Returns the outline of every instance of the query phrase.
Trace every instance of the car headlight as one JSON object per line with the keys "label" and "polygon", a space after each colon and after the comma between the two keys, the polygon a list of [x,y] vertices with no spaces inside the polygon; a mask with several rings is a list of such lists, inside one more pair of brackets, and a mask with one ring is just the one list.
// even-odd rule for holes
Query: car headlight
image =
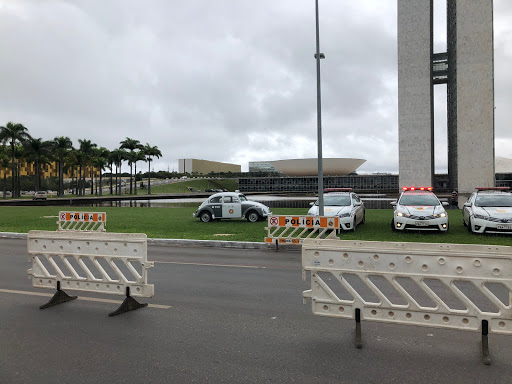
{"label": "car headlight", "polygon": [[396,215],[400,217],[403,217],[404,215],[405,214],[401,212],[397,212]]}
{"label": "car headlight", "polygon": [[445,212],[442,213],[438,215],[441,216],[439,217],[443,218],[447,216]]}
{"label": "car headlight", "polygon": [[479,219],[485,220],[489,220],[491,218],[488,216],[484,215],[474,214],[474,218]]}
{"label": "car headlight", "polygon": [[344,218],[352,216],[351,215],[351,213],[343,213],[339,215],[340,218]]}

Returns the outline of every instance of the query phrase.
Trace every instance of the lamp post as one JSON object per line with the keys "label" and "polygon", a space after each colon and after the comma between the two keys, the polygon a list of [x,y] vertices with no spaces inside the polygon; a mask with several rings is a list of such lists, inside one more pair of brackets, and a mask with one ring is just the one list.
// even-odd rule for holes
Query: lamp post
{"label": "lamp post", "polygon": [[319,19],[318,0],[315,0],[316,22],[316,52],[314,56],[316,60],[317,86],[317,132],[318,154],[318,190],[319,212],[319,216],[324,216],[323,183],[323,171],[322,148],[322,131],[321,108],[321,95],[320,72],[320,60],[325,58],[324,54],[320,52],[319,29]]}

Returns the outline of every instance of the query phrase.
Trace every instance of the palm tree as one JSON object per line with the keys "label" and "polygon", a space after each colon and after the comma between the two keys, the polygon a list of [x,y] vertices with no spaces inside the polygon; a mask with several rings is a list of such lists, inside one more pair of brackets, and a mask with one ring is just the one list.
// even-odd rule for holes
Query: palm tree
{"label": "palm tree", "polygon": [[63,184],[64,178],[64,160],[65,158],[73,148],[72,143],[69,137],[59,136],[61,137],[55,137],[53,141],[53,149],[54,155],[58,158],[59,164],[59,169],[58,167],[59,175],[59,188],[58,195],[63,197],[64,193],[64,188]]}
{"label": "palm tree", "polygon": [[120,142],[121,146],[120,145],[120,149],[128,149],[129,151],[129,155],[127,158],[130,168],[130,194],[134,193],[133,192],[132,183],[132,167],[133,163],[134,153],[136,149],[141,149],[143,148],[139,141],[137,140],[126,137],[126,139]]}
{"label": "palm tree", "polygon": [[78,178],[75,171],[79,163],[79,151],[73,147],[66,155],[65,160],[65,171],[71,173],[71,190],[73,194],[78,194]]}
{"label": "palm tree", "polygon": [[110,170],[110,195],[113,195],[113,169],[115,160],[114,156],[113,151],[109,151],[108,157],[107,159],[108,163],[108,167]]}
{"label": "palm tree", "polygon": [[35,190],[39,191],[41,187],[41,165],[49,162],[48,158],[51,154],[51,150],[52,142],[48,141],[43,141],[42,138],[29,138],[25,143],[24,147],[27,160],[34,163],[34,167],[36,180],[35,185]]}
{"label": "palm tree", "polygon": [[81,149],[76,149],[74,152],[74,156],[76,159],[75,167],[77,171],[76,176],[76,193],[79,197],[80,196],[82,195],[85,188],[84,182],[82,182],[82,172],[84,167],[83,163],[85,162],[85,158],[84,154],[79,150]]}
{"label": "palm tree", "polygon": [[22,162],[26,162],[24,149],[22,145],[16,145],[15,148],[15,173],[16,181],[15,188],[17,192],[17,194],[18,198],[21,194],[20,195],[21,187],[21,166]]}
{"label": "palm tree", "polygon": [[135,176],[134,187],[134,194],[137,195],[137,167],[136,165],[137,161],[146,161],[146,158],[143,150],[138,150],[140,151],[134,152],[133,163],[134,161],[134,172]]}
{"label": "palm tree", "polygon": [[3,199],[6,199],[7,177],[7,171],[9,167],[10,162],[10,158],[8,154],[8,148],[4,146],[0,146],[0,165],[4,170],[3,181],[4,179],[3,188]]}
{"label": "palm tree", "polygon": [[[85,195],[86,174],[87,166],[92,163],[92,158],[94,153],[94,149],[98,146],[90,141],[92,140],[80,139],[78,141],[80,145],[79,149],[81,154],[81,163],[80,165],[83,170],[83,193],[81,190],[81,195]],[[91,194],[93,194],[93,187],[92,170],[91,172]],[[92,169],[92,164],[90,168]]]}
{"label": "palm tree", "polygon": [[155,157],[160,158],[162,155],[161,151],[159,150],[157,146],[153,146],[153,147],[148,143],[146,143],[143,150],[147,160],[149,164],[148,181],[148,194],[151,194],[150,186],[150,182],[151,166],[152,157]]}
{"label": "palm tree", "polygon": [[[108,160],[110,152],[109,150],[103,147],[101,147],[94,150],[93,164],[92,162],[93,166],[97,168],[99,171],[99,195],[102,196],[102,172],[108,164]],[[98,185],[97,188],[98,190]]]}
{"label": "palm tree", "polygon": [[127,152],[123,149],[115,149],[115,150],[111,152],[112,157],[114,165],[116,166],[116,194],[120,194],[121,190],[120,186],[118,182],[118,174],[122,174],[121,173],[122,162],[127,159]]}
{"label": "palm tree", "polygon": [[12,197],[19,197],[19,190],[16,194],[15,186],[16,184],[15,179],[16,171],[16,166],[15,147],[17,143],[22,143],[30,138],[30,136],[28,133],[28,129],[19,123],[8,122],[5,126],[0,126],[0,140],[4,143],[9,142],[11,149],[11,156],[12,160],[11,164],[12,168]]}

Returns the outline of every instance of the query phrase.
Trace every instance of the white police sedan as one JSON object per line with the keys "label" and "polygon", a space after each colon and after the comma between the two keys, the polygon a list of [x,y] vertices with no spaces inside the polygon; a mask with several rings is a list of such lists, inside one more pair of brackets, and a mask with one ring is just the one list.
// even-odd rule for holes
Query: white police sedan
{"label": "white police sedan", "polygon": [[472,193],[468,200],[463,207],[463,224],[468,227],[469,233],[491,233],[512,234],[512,193],[508,192],[509,187],[497,187],[493,188],[477,188],[476,192]]}
{"label": "white police sedan", "polygon": [[394,231],[414,230],[429,231],[437,231],[446,232],[448,229],[448,216],[444,206],[449,204],[446,202],[441,203],[437,197],[432,191],[432,187],[404,187],[402,192],[397,202],[391,203],[394,207],[394,212],[391,227]]}
{"label": "white police sedan", "polygon": [[[324,216],[339,216],[340,229],[355,231],[358,224],[365,224],[365,208],[363,203],[359,197],[353,192],[351,188],[326,188],[323,195],[324,205]],[[316,201],[309,210],[307,215],[319,216],[319,202]]]}

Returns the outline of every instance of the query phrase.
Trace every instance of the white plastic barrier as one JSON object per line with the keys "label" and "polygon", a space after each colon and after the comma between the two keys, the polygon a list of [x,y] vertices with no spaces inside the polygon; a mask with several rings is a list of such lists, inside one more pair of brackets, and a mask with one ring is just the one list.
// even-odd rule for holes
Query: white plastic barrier
{"label": "white plastic barrier", "polygon": [[287,243],[296,244],[302,243],[304,239],[314,237],[335,238],[339,229],[339,217],[311,216],[286,216],[272,215],[268,217],[268,226],[265,228],[268,232],[264,242],[268,243],[285,244]]}
{"label": "white plastic barrier", "polygon": [[106,218],[106,212],[88,212],[66,211],[59,211],[59,220],[57,221],[58,227],[58,231],[88,231],[105,232]]}
{"label": "white plastic barrier", "polygon": [[482,332],[482,350],[484,363],[490,364],[487,333],[512,334],[512,247],[476,245],[370,242],[308,239],[303,242],[302,252],[303,280],[307,271],[311,271],[311,289],[303,292],[304,304],[307,298],[312,298],[312,310],[315,315],[356,319],[356,345],[361,348],[360,319],[385,322]]}
{"label": "white plastic barrier", "polygon": [[[27,240],[29,261],[33,267],[27,271],[34,287],[39,288],[57,288],[57,294],[64,297],[65,293],[60,289],[76,290],[108,294],[125,295],[130,303],[125,305],[133,307],[139,305],[131,296],[144,297],[152,297],[154,293],[154,286],[148,283],[148,269],[153,267],[153,263],[147,261],[147,239],[145,234],[127,234],[88,232],[65,232],[29,231]],[[43,307],[51,306],[67,300],[53,297],[57,301]]]}

